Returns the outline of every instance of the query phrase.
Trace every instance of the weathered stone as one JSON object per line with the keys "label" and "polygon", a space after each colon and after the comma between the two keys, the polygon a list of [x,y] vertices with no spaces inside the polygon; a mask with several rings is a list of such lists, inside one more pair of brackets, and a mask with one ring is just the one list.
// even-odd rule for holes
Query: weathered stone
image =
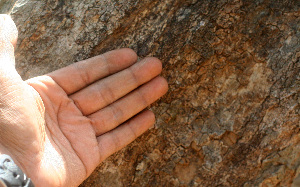
{"label": "weathered stone", "polygon": [[285,1],[249,0],[216,1],[212,0],[167,0],[163,1],[153,0],[119,0],[92,0],[86,1],[72,0],[51,0],[47,1],[30,1],[12,14],[19,30],[18,50],[16,54],[18,70],[24,79],[43,74],[75,62],[116,48],[129,47],[135,50],[140,57],[155,56],[161,59],[164,67],[163,74],[170,82],[170,92],[151,108],[157,115],[156,127],[148,132],[126,148],[112,156],[98,167],[91,177],[84,182],[82,186],[261,186],[298,186],[300,173],[299,89],[300,53],[300,8],[299,1],[289,0]]}
{"label": "weathered stone", "polygon": [[0,13],[3,14],[7,14],[11,13],[12,10],[17,0],[0,0]]}

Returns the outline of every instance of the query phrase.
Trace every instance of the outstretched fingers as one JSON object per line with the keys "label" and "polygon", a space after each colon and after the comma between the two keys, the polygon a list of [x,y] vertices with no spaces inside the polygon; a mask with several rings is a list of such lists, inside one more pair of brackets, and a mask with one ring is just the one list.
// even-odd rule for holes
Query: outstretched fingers
{"label": "outstretched fingers", "polygon": [[109,156],[117,151],[121,149],[130,143],[154,125],[155,121],[155,117],[153,113],[151,111],[147,110],[146,110],[136,116],[127,122],[113,130],[102,135],[98,137],[97,138],[97,142],[98,141],[101,158],[100,157],[101,162],[107,158]]}
{"label": "outstretched fingers", "polygon": [[71,95],[70,96],[84,115],[89,115],[109,105],[120,98],[124,96],[141,85],[149,81],[160,74],[162,69],[162,65],[160,61],[156,58],[144,58],[141,62],[137,63],[130,67],[122,71],[110,76],[103,79]]}
{"label": "outstretched fingers", "polygon": [[61,69],[55,71],[48,74],[68,95],[78,91],[85,87],[102,78],[120,71],[134,64],[137,60],[137,55],[133,50],[125,48],[125,49],[114,50],[98,56],[85,60],[75,63]]}
{"label": "outstretched fingers", "polygon": [[90,119],[95,130],[97,136],[105,133],[115,128],[129,119],[134,116],[141,111],[161,97],[167,92],[168,88],[167,81],[161,77],[157,77],[152,80],[134,91],[108,106],[100,110],[99,111],[88,116]]}

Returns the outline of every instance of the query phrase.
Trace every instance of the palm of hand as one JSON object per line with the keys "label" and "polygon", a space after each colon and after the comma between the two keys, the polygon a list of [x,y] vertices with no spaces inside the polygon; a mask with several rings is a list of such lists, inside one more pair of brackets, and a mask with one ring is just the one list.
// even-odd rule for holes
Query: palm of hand
{"label": "palm of hand", "polygon": [[[41,160],[33,160],[32,163],[41,163],[38,170],[32,172],[38,172],[43,178],[38,179],[37,183],[41,182],[46,187],[45,182],[50,186],[75,186],[79,184],[92,172],[94,168],[100,161],[100,152],[95,132],[89,119],[81,113],[79,109],[63,90],[60,86],[56,84],[48,77],[43,77],[48,79],[48,81],[39,81],[32,85],[39,92],[40,98],[36,97],[36,103],[43,103],[46,109],[46,113],[42,107],[38,107],[42,110],[39,110],[40,116],[44,116],[45,121],[37,120],[35,121],[41,121],[37,128],[38,132],[44,134],[37,137],[44,137],[45,139],[40,141],[39,148],[43,147],[39,153]],[[50,81],[55,84],[49,84]],[[41,127],[45,124],[45,128]]]}
{"label": "palm of hand", "polygon": [[[6,128],[12,133],[0,138],[0,153],[10,153],[23,170],[29,175],[37,186],[75,186],[80,184],[85,178],[89,176],[98,164],[106,158],[129,143],[154,124],[154,114],[147,110],[140,113],[143,109],[163,95],[167,90],[167,82],[162,78],[157,76],[161,71],[161,64],[157,59],[148,58],[139,63],[132,65],[136,60],[136,55],[129,48],[110,52],[104,55],[81,62],[72,65],[44,76],[38,77],[27,81],[28,85],[18,80],[12,98],[7,98],[5,103],[14,102],[19,106],[9,110],[16,118],[13,126],[8,119],[0,119],[7,124]],[[11,92],[11,86],[8,86],[7,92]],[[10,141],[12,136],[15,141]]]}

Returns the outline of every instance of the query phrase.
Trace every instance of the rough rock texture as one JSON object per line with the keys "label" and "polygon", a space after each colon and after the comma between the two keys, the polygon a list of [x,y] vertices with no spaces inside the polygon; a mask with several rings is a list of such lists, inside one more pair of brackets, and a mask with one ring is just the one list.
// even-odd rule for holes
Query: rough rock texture
{"label": "rough rock texture", "polygon": [[0,13],[3,14],[9,14],[12,10],[17,0],[0,0]]}
{"label": "rough rock texture", "polygon": [[112,156],[98,167],[90,177],[81,186],[225,186],[298,186],[300,182],[300,137],[299,102],[300,82],[299,78],[300,64],[300,8],[299,1],[291,0],[237,0],[233,1],[223,0],[142,0],[45,0],[43,1],[30,1],[12,14],[19,30],[19,40],[17,54],[17,68],[24,79],[43,74],[75,62],[116,48],[129,47],[137,51],[140,57],[155,56],[161,59],[164,67],[163,74],[170,82],[170,92],[151,108],[157,115],[157,122],[155,127],[126,148]]}

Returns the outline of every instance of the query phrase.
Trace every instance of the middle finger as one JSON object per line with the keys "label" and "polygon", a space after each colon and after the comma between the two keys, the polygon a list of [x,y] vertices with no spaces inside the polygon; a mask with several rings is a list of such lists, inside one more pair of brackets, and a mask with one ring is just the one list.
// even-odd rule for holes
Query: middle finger
{"label": "middle finger", "polygon": [[161,73],[162,67],[161,62],[156,58],[145,58],[145,59],[122,71],[101,80],[72,95],[70,97],[85,116],[93,113],[99,110],[112,103],[118,99],[124,96],[141,85],[149,81]]}

